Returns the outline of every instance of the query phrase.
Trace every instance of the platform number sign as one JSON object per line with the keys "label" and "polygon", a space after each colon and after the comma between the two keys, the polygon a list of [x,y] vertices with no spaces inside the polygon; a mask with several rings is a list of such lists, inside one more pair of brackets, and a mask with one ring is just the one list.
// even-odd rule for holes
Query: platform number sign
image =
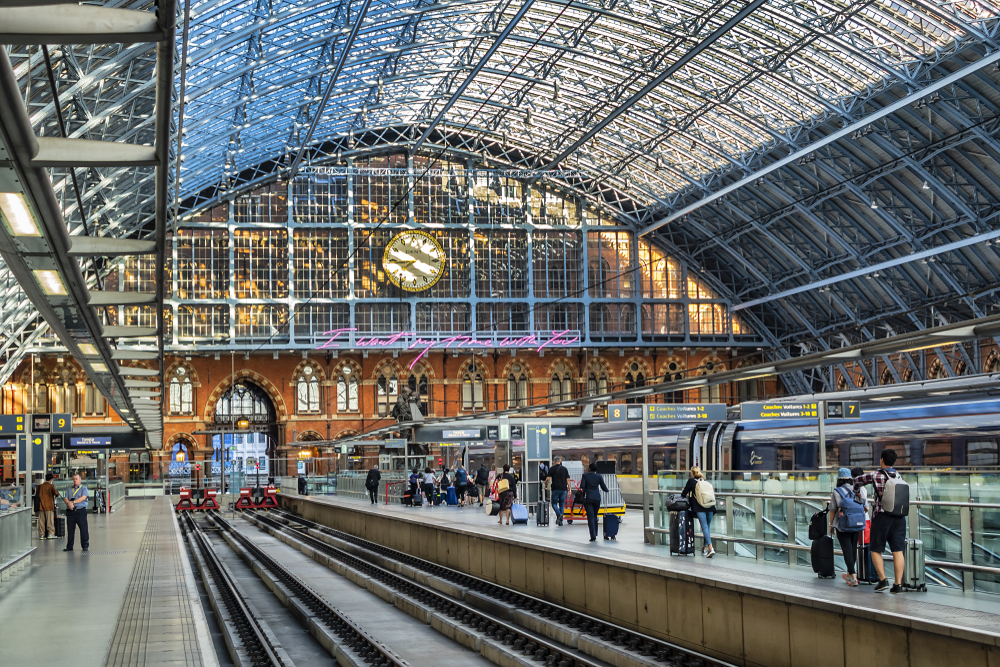
{"label": "platform number sign", "polygon": [[607,408],[607,422],[623,422],[627,420],[627,413],[625,405],[612,405]]}
{"label": "platform number sign", "polygon": [[5,435],[25,432],[25,415],[0,415],[0,434]]}
{"label": "platform number sign", "polygon": [[66,413],[57,413],[52,415],[51,426],[51,433],[68,433],[72,432],[72,414]]}

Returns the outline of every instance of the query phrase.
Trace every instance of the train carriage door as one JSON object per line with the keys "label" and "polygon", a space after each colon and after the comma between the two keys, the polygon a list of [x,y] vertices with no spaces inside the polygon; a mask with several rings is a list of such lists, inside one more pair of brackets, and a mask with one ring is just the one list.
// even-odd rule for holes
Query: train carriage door
{"label": "train carriage door", "polygon": [[686,427],[681,429],[677,437],[676,454],[675,462],[677,471],[684,471],[688,470],[691,463],[692,451],[697,431],[697,427]]}
{"label": "train carriage door", "polygon": [[735,437],[738,425],[731,422],[725,424],[719,439],[718,449],[719,453],[719,463],[718,470],[723,471],[728,471],[732,470],[732,459],[735,448]]}

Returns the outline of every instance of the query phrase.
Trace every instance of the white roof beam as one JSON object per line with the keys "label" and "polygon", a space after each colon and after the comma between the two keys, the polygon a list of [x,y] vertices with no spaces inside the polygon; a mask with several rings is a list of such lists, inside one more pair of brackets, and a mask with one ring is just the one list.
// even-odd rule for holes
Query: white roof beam
{"label": "white roof beam", "polygon": [[13,44],[96,44],[119,43],[125,44],[158,41],[162,38],[163,32],[153,12],[127,10],[88,5],[58,4],[40,10],[34,7],[0,7],[0,43]]}

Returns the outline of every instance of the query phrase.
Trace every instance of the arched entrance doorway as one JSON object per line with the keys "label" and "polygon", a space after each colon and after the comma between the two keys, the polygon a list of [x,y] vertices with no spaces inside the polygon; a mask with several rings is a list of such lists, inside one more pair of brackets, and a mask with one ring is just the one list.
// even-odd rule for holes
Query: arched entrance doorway
{"label": "arched entrance doorway", "polygon": [[249,380],[241,380],[222,394],[215,406],[214,423],[220,432],[211,436],[213,464],[225,462],[227,471],[242,472],[247,475],[259,474],[265,476],[275,474],[271,471],[278,444],[278,429],[275,406],[268,395],[261,387]]}

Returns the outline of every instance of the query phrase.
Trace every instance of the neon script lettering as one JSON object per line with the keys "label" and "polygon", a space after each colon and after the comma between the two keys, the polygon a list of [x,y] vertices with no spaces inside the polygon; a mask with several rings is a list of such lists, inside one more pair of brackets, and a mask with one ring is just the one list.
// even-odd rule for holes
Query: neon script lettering
{"label": "neon script lettering", "polygon": [[[398,332],[384,336],[361,336],[354,339],[352,347],[362,349],[371,349],[401,347],[419,352],[409,366],[410,370],[422,358],[435,349],[466,348],[529,349],[541,351],[548,347],[567,347],[580,343],[580,336],[571,336],[572,330],[548,332],[548,336],[533,334],[517,337],[505,337],[501,339],[481,339],[468,335],[458,335],[440,339],[429,339],[418,336],[415,332]],[[350,344],[350,334],[357,330],[353,328],[344,328],[322,332],[328,338],[316,349],[320,350],[341,348],[343,343]]]}

